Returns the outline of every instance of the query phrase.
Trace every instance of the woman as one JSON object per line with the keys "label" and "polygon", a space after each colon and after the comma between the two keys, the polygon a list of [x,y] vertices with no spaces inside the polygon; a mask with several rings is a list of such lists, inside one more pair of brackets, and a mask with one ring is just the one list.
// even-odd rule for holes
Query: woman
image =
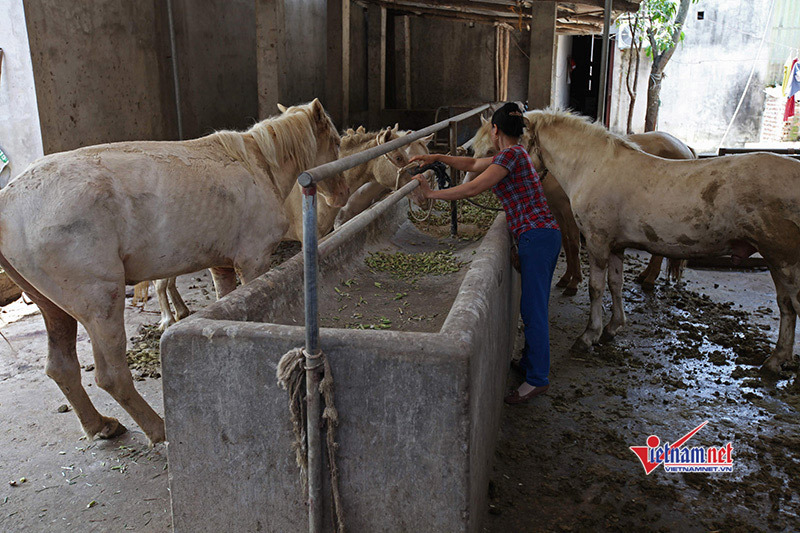
{"label": "woman", "polygon": [[526,380],[503,400],[509,404],[518,404],[546,392],[549,387],[549,358],[548,303],[553,274],[561,246],[561,232],[546,203],[541,184],[526,150],[518,143],[524,127],[522,112],[515,103],[507,103],[495,112],[492,118],[491,138],[498,152],[495,157],[479,159],[432,154],[416,156],[410,160],[425,164],[440,161],[459,170],[480,173],[475,179],[456,187],[435,191],[430,189],[426,180],[418,176],[420,190],[427,199],[456,200],[475,196],[491,187],[502,203],[510,231],[518,242],[522,285],[521,308],[526,344],[520,364]]}

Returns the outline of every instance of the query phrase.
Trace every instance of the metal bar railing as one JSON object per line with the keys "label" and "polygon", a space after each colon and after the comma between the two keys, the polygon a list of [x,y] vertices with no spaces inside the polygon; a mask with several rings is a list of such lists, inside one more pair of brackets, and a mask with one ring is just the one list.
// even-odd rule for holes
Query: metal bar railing
{"label": "metal bar railing", "polygon": [[[305,313],[306,334],[305,351],[307,411],[309,531],[313,533],[322,533],[322,458],[320,428],[320,360],[317,283],[318,271],[317,196],[316,184],[413,142],[478,114],[489,108],[489,103],[472,110],[438,122],[430,126],[361,152],[307,170],[298,176],[298,182],[303,188],[303,234]],[[402,188],[404,197],[417,187],[418,182],[412,182]]]}

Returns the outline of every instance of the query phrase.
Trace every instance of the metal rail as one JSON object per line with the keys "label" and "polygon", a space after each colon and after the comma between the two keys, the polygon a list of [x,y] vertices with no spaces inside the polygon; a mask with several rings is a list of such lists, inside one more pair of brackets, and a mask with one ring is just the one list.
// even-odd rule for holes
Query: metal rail
{"label": "metal rail", "polygon": [[[375,158],[379,157],[447,127],[451,127],[451,140],[455,139],[457,123],[476,115],[489,108],[489,103],[472,110],[438,122],[425,128],[369,149],[305,171],[298,178],[298,182],[303,188],[303,234],[305,313],[306,334],[305,351],[307,410],[309,532],[322,533],[322,456],[320,430],[320,396],[319,392],[321,353],[319,344],[318,301],[317,283],[318,273],[317,195],[316,184]],[[403,197],[415,189],[418,183],[413,182],[402,188]]]}

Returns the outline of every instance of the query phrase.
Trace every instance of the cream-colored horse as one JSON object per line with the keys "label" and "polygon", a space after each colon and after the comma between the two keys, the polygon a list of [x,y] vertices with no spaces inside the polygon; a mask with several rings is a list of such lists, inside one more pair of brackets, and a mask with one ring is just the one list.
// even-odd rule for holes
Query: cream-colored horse
{"label": "cream-colored horse", "polygon": [[[324,236],[337,227],[370,206],[372,202],[386,192],[391,191],[403,186],[414,178],[409,173],[400,171],[408,165],[410,158],[416,155],[428,153],[427,146],[434,134],[424,138],[353,168],[343,173],[350,191],[354,193],[343,208],[324,206],[318,206],[318,235]],[[345,157],[393,140],[407,134],[399,129],[397,124],[392,128],[386,128],[376,132],[366,132],[362,126],[355,130],[349,129],[342,137],[340,157]],[[284,239],[302,242],[302,189],[297,184],[284,204],[291,226]],[[411,197],[421,200],[414,189]]]}
{"label": "cream-colored horse", "polygon": [[[697,257],[732,255],[734,263],[758,251],[766,261],[776,286],[781,319],[777,346],[765,363],[766,369],[777,370],[792,358],[797,314],[800,310],[800,162],[774,154],[756,153],[690,161],[673,161],[646,154],[627,140],[583,118],[558,111],[546,110],[527,113],[536,156],[532,158],[537,169],[545,167],[557,177],[570,200],[575,218],[586,240],[590,264],[591,314],[586,330],[576,342],[574,347],[586,349],[604,338],[612,338],[625,323],[622,293],[624,248],[637,248],[668,257],[686,259]],[[612,318],[602,329],[602,300],[606,270],[612,297]]]}
{"label": "cream-colored horse", "polygon": [[[575,295],[582,278],[580,259],[580,232],[574,218],[569,200],[557,180],[543,179],[542,184],[547,202],[562,231],[562,244],[565,252],[567,267],[565,273],[555,286],[564,288],[563,294],[569,296]],[[627,138],[636,144],[645,152],[668,159],[696,159],[696,154],[692,149],[670,134],[663,132],[651,132],[631,135]],[[491,124],[488,120],[481,118],[482,124],[475,136],[472,147],[476,157],[485,157],[494,154],[494,149],[490,138]],[[663,257],[654,254],[648,266],[637,279],[646,290],[652,290],[661,268]],[[671,277],[679,279],[684,265],[682,261],[670,260],[668,270]],[[531,137],[526,129],[519,142],[531,153],[532,145]]]}
{"label": "cream-colored horse", "polygon": [[[333,229],[338,215],[346,211],[349,219],[366,209],[375,199],[388,190],[393,190],[406,184],[413,177],[409,174],[400,172],[408,163],[409,159],[415,155],[428,152],[426,146],[434,136],[432,135],[344,172],[344,177],[349,190],[359,192],[356,198],[350,197],[345,207],[341,208],[322,203],[318,205],[318,233],[320,237],[326,235]],[[190,311],[182,299],[177,289],[175,277],[156,281],[155,286],[162,317],[159,327],[163,330],[175,323],[175,317],[179,320],[189,315]],[[349,129],[341,138],[340,157],[345,157],[408,134],[398,131],[398,124],[393,128],[386,128],[378,132],[366,132],[362,126],[355,130]],[[289,221],[289,227],[283,240],[302,242],[302,188],[296,183],[284,203],[285,213]],[[169,305],[170,299],[175,307],[176,312],[174,316]],[[369,188],[370,194],[364,193],[370,185],[377,185]]]}
{"label": "cream-colored horse", "polygon": [[[47,156],[37,161],[0,192],[0,264],[41,309],[50,341],[45,372],[60,386],[89,437],[112,437],[126,430],[116,419],[100,415],[84,390],[76,350],[77,320],[83,324],[92,340],[97,385],[109,392],[142,428],[152,443],[164,440],[164,422],[136,390],[126,362],[126,337],[124,325],[125,285],[145,280],[166,278],[210,267],[236,267],[245,282],[263,273],[269,265],[270,256],[289,226],[281,207],[301,170],[336,159],[340,137],[318,100],[259,123],[246,132],[219,132],[199,139],[175,142],[127,142],[99,145]],[[349,195],[343,178],[319,186],[332,202],[342,204]],[[234,288],[231,278],[214,268],[215,284],[222,295]]]}

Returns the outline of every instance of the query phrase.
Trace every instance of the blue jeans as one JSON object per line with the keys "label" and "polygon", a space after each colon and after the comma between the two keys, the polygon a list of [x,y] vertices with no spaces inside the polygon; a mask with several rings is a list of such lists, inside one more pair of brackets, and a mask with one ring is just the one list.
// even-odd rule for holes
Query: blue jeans
{"label": "blue jeans", "polygon": [[525,346],[521,362],[527,383],[533,386],[543,386],[549,383],[548,378],[550,363],[549,322],[548,312],[549,298],[553,275],[561,247],[561,231],[553,229],[537,229],[529,230],[520,235],[518,246],[521,269],[521,314],[524,324]]}

